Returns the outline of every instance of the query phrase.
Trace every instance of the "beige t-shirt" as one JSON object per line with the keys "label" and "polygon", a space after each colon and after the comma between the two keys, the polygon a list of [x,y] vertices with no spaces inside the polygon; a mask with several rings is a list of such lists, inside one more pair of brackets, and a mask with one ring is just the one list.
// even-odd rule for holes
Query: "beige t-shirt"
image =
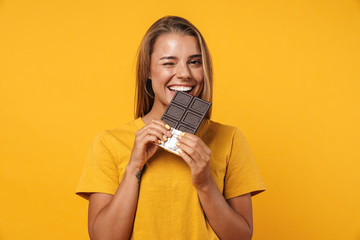
{"label": "beige t-shirt", "polygon": [[[131,239],[197,239],[218,239],[216,235],[207,221],[201,207],[195,187],[191,183],[190,169],[182,158],[161,148],[159,148],[152,158],[147,162],[145,170],[142,175],[137,210]],[[200,137],[211,150],[211,159],[210,163],[211,175],[226,200],[235,197],[248,193],[255,194],[266,190],[248,143],[242,133],[236,128],[224,125],[205,119],[201,125],[196,135]],[[85,164],[76,193],[83,197],[88,198],[88,193],[97,192],[115,194],[118,186],[121,181],[130,158],[136,131],[146,124],[139,118],[112,130],[107,130],[99,133],[95,138],[86,160]]]}

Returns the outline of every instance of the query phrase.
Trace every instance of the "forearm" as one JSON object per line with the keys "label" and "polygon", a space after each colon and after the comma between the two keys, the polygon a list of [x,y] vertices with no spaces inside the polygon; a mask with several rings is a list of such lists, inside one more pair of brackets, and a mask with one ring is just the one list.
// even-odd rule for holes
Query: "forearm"
{"label": "forearm", "polygon": [[110,202],[99,212],[94,221],[92,229],[90,231],[90,236],[92,240],[102,239],[100,240],[121,239],[129,239],[131,234],[134,221],[138,198],[139,188],[139,180],[138,171],[128,165],[123,178],[114,196]]}
{"label": "forearm", "polygon": [[214,180],[210,177],[210,181],[207,187],[201,189],[197,189],[198,195],[203,209],[205,213],[206,217],[210,224],[213,229],[220,239],[224,240],[231,239],[249,240],[252,236],[252,230],[249,224],[242,215],[241,215],[233,209],[231,207],[227,202],[219,190]]}

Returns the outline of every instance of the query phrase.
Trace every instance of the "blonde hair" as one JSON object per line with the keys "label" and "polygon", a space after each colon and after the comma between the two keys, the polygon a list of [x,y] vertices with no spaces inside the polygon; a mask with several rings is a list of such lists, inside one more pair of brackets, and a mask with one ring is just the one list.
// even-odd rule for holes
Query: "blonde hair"
{"label": "blonde hair", "polygon": [[[176,16],[165,16],[154,23],[148,30],[142,40],[138,50],[138,55],[136,69],[136,85],[135,100],[136,104],[135,113],[135,118],[141,117],[147,114],[152,108],[154,100],[154,93],[148,80],[148,75],[150,71],[150,62],[154,44],[156,40],[160,35],[168,33],[174,33],[193,36],[197,39],[201,51],[204,73],[204,86],[198,98],[211,102],[212,101],[213,83],[213,78],[211,57],[205,41],[198,29],[186,19]],[[209,119],[211,115],[211,108],[206,116]]]}

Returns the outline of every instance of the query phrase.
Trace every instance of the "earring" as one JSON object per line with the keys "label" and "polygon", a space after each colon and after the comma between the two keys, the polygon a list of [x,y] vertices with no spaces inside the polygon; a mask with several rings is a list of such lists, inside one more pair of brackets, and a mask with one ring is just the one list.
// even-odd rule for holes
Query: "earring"
{"label": "earring", "polygon": [[[153,93],[151,79],[147,79],[146,81],[145,88],[144,86],[145,91],[149,97],[150,96],[152,98],[154,98],[154,92]],[[148,92],[152,92],[153,94],[153,95],[152,95]],[[149,91],[148,90],[149,88]]]}

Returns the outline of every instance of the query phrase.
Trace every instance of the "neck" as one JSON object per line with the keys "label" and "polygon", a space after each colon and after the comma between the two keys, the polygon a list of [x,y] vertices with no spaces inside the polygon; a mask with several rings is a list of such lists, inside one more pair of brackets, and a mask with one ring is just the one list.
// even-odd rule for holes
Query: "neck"
{"label": "neck", "polygon": [[155,101],[154,104],[151,110],[143,117],[142,118],[143,122],[146,124],[150,123],[153,119],[156,120],[160,120],[166,108],[166,106],[163,106],[159,104],[155,104]]}

